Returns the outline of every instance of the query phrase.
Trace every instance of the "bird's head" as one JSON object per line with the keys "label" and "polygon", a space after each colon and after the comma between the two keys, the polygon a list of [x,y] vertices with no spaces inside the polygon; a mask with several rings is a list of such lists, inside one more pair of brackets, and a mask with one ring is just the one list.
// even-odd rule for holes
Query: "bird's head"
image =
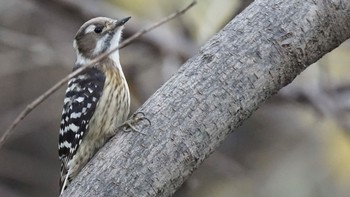
{"label": "bird's head", "polygon": [[125,19],[116,20],[104,17],[98,17],[90,20],[83,24],[78,31],[75,37],[73,44],[77,54],[77,63],[86,63],[86,61],[91,60],[103,53],[112,49],[116,47],[119,43],[124,25],[131,17],[123,18]]}

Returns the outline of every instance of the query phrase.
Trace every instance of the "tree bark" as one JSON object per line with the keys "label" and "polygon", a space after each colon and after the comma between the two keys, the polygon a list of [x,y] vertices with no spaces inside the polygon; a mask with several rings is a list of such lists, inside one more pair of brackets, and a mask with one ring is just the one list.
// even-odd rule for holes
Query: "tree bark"
{"label": "tree bark", "polygon": [[343,0],[256,0],[203,46],[196,55],[186,62],[175,75],[158,90],[138,111],[143,111],[152,123],[150,127],[146,121],[140,121],[136,125],[144,134],[137,132],[124,133],[120,132],[109,141],[95,156],[87,165],[62,196],[171,196],[209,154],[213,152],[223,139],[253,113],[259,106],[280,89],[288,84],[308,66],[316,61],[350,37],[350,1]]}

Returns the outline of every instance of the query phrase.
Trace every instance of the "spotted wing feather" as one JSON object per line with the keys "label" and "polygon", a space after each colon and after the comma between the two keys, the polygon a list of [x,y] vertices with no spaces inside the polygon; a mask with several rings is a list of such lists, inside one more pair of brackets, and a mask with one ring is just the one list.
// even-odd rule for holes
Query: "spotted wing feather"
{"label": "spotted wing feather", "polygon": [[72,158],[76,152],[83,138],[86,134],[88,132],[89,122],[94,112],[100,97],[101,97],[105,80],[104,74],[99,70],[95,68],[87,68],[83,73],[73,78],[68,82],[62,115],[59,138],[59,157],[61,161],[61,178],[63,178],[68,171],[67,167],[68,163]]}

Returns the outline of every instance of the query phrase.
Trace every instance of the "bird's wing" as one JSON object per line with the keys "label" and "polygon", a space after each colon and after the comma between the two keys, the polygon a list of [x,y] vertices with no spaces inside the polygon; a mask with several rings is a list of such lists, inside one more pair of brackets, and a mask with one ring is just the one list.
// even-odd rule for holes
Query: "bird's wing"
{"label": "bird's wing", "polygon": [[68,163],[76,152],[83,138],[86,134],[88,130],[90,120],[93,115],[98,102],[102,94],[105,78],[103,72],[96,68],[87,68],[83,73],[73,78],[68,82],[62,115],[59,136],[59,157],[61,161],[61,175],[67,174],[67,167]]}

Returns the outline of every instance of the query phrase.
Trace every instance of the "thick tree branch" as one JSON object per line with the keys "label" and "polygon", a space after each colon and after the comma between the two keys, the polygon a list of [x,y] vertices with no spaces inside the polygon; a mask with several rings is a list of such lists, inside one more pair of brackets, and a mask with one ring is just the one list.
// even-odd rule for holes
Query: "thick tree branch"
{"label": "thick tree branch", "polygon": [[242,124],[251,114],[260,105],[280,89],[289,83],[308,66],[336,47],[350,37],[350,2],[346,0],[326,0],[322,1],[312,0],[256,0],[202,47],[198,54],[185,63],[176,75],[165,84],[140,108],[152,122],[152,126],[147,126],[147,121],[141,121],[137,125],[146,136],[136,132],[128,133],[119,132],[113,139],[100,150],[68,188],[62,196],[167,196],[172,195],[191,173],[220,143],[232,130]]}

